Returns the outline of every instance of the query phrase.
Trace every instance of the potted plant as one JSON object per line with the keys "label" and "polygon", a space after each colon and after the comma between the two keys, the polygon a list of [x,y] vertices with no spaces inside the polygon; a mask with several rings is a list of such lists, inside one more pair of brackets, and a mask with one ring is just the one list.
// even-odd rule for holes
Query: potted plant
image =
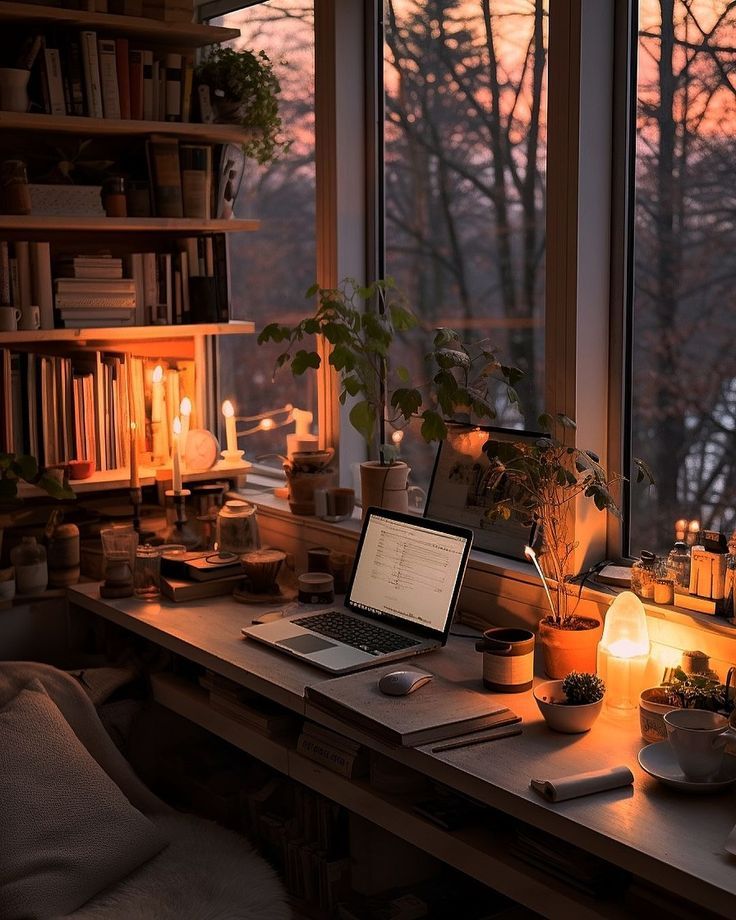
{"label": "potted plant", "polygon": [[650,743],[667,740],[667,734],[664,716],[667,712],[681,708],[701,709],[728,714],[734,709],[734,700],[728,692],[726,685],[722,684],[716,672],[708,670],[703,673],[687,673],[680,666],[673,671],[671,681],[660,686],[646,689],[641,693],[639,707],[642,738]]}
{"label": "potted plant", "polygon": [[[282,123],[279,113],[278,98],[281,88],[272,63],[264,51],[236,50],[227,47],[213,46],[195,69],[195,86],[209,86],[210,100],[215,120],[219,123],[235,123],[248,130],[250,137],[243,145],[244,153],[261,164],[269,163],[288,146],[281,137]],[[205,113],[201,112],[202,120],[206,120]]]}
{"label": "potted plant", "polygon": [[605,693],[605,684],[594,673],[573,671],[563,680],[552,680],[541,683],[533,691],[538,707],[548,725],[554,730],[567,733],[581,733],[589,730],[599,715],[602,707]]}
{"label": "potted plant", "polygon": [[[599,619],[580,616],[570,607],[574,552],[577,546],[573,536],[572,503],[579,497],[591,498],[597,508],[621,516],[612,491],[623,478],[619,474],[609,475],[592,451],[566,445],[550,433],[555,423],[564,428],[575,428],[575,424],[568,416],[543,414],[538,421],[545,435],[534,442],[506,442],[490,440],[483,446],[491,467],[490,482],[498,501],[486,512],[490,519],[509,519],[512,515],[529,524],[534,524],[541,539],[540,561],[532,548],[527,547],[527,555],[539,572],[551,611],[540,621],[540,637],[543,649],[545,671],[550,678],[562,678],[572,670],[595,670],[597,645],[601,636],[602,625]],[[637,481],[653,481],[646,464],[636,458]]]}
{"label": "potted plant", "polygon": [[389,278],[362,287],[352,278],[345,278],[335,290],[313,285],[306,293],[307,298],[319,297],[316,310],[293,327],[273,323],[264,327],[257,341],[285,344],[285,349],[276,359],[276,370],[288,365],[295,376],[320,367],[321,359],[316,349],[302,346],[304,340],[321,334],[331,347],[328,362],[340,376],[340,403],[353,399],[348,419],[370,446],[377,438],[379,459],[361,464],[363,508],[374,505],[406,511],[408,465],[398,458],[398,449],[387,441],[387,429],[403,429],[413,419],[421,419],[421,436],[428,442],[444,438],[453,419],[461,412],[467,419],[470,413],[480,419],[495,419],[496,409],[488,391],[492,383],[502,384],[510,401],[517,400],[513,386],[522,372],[501,364],[486,343],[465,344],[453,330],[439,328],[434,337],[432,351],[426,356],[427,378],[421,382],[412,382],[407,368],[394,365],[391,346],[396,335],[414,328],[418,322]]}

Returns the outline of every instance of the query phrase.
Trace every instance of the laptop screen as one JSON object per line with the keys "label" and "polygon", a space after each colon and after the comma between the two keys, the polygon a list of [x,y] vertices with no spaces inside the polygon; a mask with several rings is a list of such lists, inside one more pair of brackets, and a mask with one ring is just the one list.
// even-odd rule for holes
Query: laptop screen
{"label": "laptop screen", "polygon": [[472,533],[464,528],[371,508],[365,520],[347,600],[348,607],[358,612],[392,619],[399,624],[435,634],[446,632],[457,600],[472,540]]}

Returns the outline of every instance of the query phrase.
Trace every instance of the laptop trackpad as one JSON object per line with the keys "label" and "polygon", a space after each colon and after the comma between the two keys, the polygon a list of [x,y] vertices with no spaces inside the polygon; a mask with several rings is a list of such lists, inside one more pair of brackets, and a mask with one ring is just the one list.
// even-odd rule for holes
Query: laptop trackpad
{"label": "laptop trackpad", "polygon": [[336,647],[335,644],[312,635],[299,635],[289,638],[279,640],[276,644],[282,646],[303,654],[307,654],[320,651],[327,649]]}

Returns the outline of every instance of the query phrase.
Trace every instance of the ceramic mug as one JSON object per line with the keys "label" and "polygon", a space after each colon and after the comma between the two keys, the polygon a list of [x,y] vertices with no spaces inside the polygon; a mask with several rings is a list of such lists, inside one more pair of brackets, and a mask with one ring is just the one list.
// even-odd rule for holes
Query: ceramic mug
{"label": "ceramic mug", "polygon": [[18,326],[22,330],[37,330],[41,328],[40,306],[35,305],[23,307]]}
{"label": "ceramic mug", "polygon": [[487,629],[483,634],[483,638],[476,643],[476,650],[483,652],[483,682],[485,687],[496,692],[511,693],[523,692],[531,688],[533,683],[535,633],[522,628],[500,628]]}
{"label": "ceramic mug", "polygon": [[720,770],[727,741],[736,738],[736,731],[730,728],[727,718],[717,713],[694,709],[676,709],[664,715],[669,741],[682,771],[689,780],[695,782],[706,782],[715,778]]}
{"label": "ceramic mug", "polygon": [[15,331],[18,327],[18,322],[21,317],[21,311],[17,308],[13,306],[0,306],[0,331]]}

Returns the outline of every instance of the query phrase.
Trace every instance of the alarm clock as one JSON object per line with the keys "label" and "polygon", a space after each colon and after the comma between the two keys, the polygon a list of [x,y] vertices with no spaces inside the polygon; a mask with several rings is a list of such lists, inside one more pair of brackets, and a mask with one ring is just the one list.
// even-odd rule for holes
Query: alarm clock
{"label": "alarm clock", "polygon": [[218,440],[211,432],[205,429],[191,429],[188,433],[183,458],[187,470],[193,472],[199,472],[211,469],[217,461],[220,449]]}

